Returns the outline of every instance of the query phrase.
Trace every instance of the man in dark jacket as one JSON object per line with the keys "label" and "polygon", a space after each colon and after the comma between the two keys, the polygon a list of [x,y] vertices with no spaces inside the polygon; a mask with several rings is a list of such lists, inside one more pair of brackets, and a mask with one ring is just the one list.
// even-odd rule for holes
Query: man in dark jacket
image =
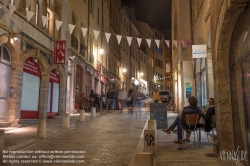
{"label": "man in dark jacket", "polygon": [[212,130],[211,121],[212,123],[211,119],[214,114],[215,116],[215,107],[214,98],[209,98],[209,107],[207,107],[207,108],[203,110],[203,112],[201,116],[202,117],[200,121],[200,126],[203,127],[204,127],[205,131],[206,132],[210,132],[211,128]]}
{"label": "man in dark jacket", "polygon": [[[188,129],[189,127],[185,122],[185,115],[188,114],[197,114],[201,115],[202,113],[201,109],[197,106],[198,102],[197,98],[193,96],[192,96],[188,98],[189,106],[185,107],[184,108],[182,112],[181,116],[177,116],[177,117],[172,125],[167,129],[161,129],[165,132],[169,134],[172,132],[177,125],[177,140],[173,142],[178,143],[182,143],[182,129]],[[190,132],[186,132],[186,139],[183,140],[183,142],[190,142],[190,138],[189,140],[191,134]],[[190,126],[193,127],[195,126]]]}

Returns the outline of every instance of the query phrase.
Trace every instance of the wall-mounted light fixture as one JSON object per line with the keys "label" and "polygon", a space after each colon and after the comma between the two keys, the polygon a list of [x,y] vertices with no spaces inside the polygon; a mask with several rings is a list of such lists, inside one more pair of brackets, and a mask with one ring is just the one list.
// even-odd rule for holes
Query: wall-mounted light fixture
{"label": "wall-mounted light fixture", "polygon": [[38,61],[38,59],[34,57],[33,56],[33,61],[37,63]]}

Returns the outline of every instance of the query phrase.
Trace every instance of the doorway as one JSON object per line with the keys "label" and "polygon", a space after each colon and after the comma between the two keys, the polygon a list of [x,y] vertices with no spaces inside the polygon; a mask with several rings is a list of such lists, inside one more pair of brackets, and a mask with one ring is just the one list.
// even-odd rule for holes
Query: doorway
{"label": "doorway", "polygon": [[0,60],[1,58],[0,65],[0,109],[0,121],[5,121],[7,120],[8,110],[9,97],[10,85],[10,76],[11,72],[10,68],[11,62],[11,58],[9,50],[6,45],[2,45],[0,48]]}

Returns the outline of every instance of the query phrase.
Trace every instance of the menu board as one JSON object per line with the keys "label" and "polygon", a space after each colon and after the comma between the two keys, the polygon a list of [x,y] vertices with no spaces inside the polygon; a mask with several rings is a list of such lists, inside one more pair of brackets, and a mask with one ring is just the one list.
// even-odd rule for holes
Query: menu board
{"label": "menu board", "polygon": [[157,124],[157,129],[166,129],[168,128],[167,117],[167,112],[166,107],[167,109],[167,104],[165,103],[151,103],[150,106],[150,117],[151,119],[155,119]]}

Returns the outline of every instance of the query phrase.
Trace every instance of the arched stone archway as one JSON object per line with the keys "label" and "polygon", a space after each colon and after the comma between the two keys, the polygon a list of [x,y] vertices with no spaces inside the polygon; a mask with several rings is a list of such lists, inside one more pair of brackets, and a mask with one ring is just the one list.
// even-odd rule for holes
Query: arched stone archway
{"label": "arched stone archway", "polygon": [[213,61],[214,69],[213,67],[214,81],[214,86],[216,109],[216,127],[218,135],[217,143],[219,146],[219,150],[235,150],[233,127],[232,107],[231,102],[230,86],[229,63],[229,51],[231,40],[232,33],[239,15],[244,9],[248,1],[234,0],[233,2],[224,0],[221,7],[216,27],[215,34],[211,34],[215,37],[213,48]]}

